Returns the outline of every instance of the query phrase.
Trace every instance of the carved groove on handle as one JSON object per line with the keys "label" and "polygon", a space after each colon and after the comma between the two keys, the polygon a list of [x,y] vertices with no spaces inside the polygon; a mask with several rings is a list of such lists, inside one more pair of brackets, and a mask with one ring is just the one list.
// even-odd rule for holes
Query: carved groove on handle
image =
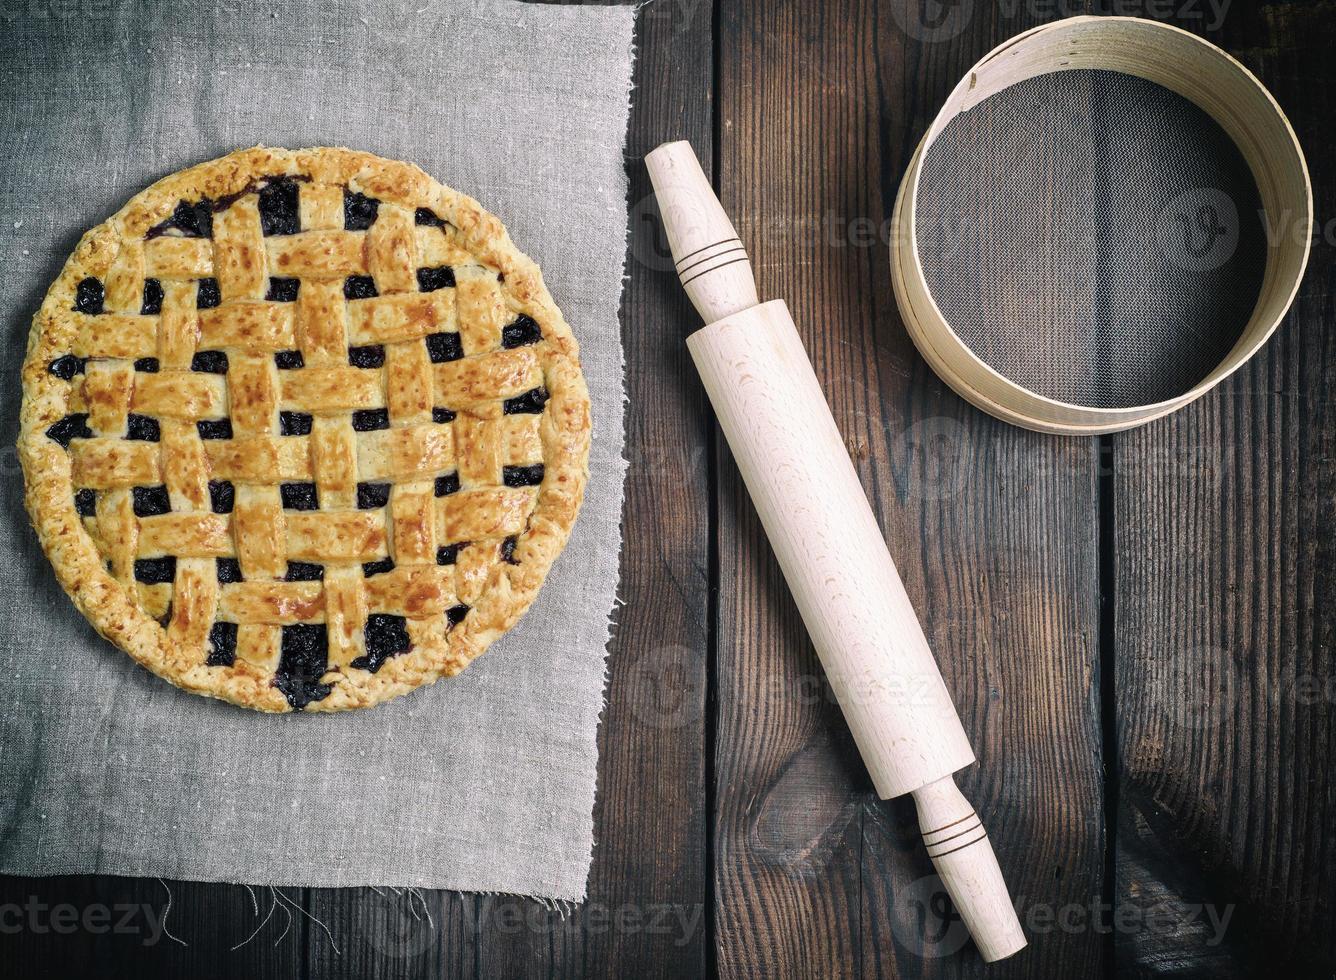
{"label": "carved groove on handle", "polygon": [[651,178],[678,275],[688,296],[707,324],[759,304],[748,254],[732,223],[714,193],[689,142],[664,143],[646,156],[645,162]]}

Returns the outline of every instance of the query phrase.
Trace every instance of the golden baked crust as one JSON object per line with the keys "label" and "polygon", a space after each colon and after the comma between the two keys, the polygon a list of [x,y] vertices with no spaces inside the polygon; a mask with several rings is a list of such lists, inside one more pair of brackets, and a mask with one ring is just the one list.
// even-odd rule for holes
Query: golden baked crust
{"label": "golden baked crust", "polygon": [[411,165],[337,147],[292,151],[256,147],[181,171],[154,183],[82,239],[34,317],[24,369],[19,447],[31,520],[64,588],[98,631],[154,673],[185,689],[264,711],[337,710],[368,706],[459,671],[516,622],[531,603],[576,520],[587,476],[590,413],[576,342],[532,261],[517,251],[497,218]]}

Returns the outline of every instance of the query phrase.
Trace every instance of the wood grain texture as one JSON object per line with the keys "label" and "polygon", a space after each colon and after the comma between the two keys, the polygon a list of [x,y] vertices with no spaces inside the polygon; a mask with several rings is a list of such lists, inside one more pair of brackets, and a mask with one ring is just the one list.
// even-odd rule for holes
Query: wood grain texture
{"label": "wood grain texture", "polygon": [[[1332,96],[1336,81],[1331,55],[1336,13],[1330,6],[1234,4],[1216,32],[1183,18],[1180,25],[1203,33],[1256,71],[1290,117],[1309,160],[1319,232],[1299,298],[1278,332],[1246,369],[1187,410],[1116,440],[1114,462],[1116,528],[1116,669],[1118,751],[1117,894],[1138,926],[1116,934],[1117,965],[1130,975],[1330,977],[1336,970],[1336,771],[1336,668],[1332,654],[1336,632],[1336,509],[1336,415],[1330,393],[1336,382],[1336,353],[1330,328],[1336,317],[1336,275],[1331,222],[1336,210]],[[1291,232],[1282,215],[1272,228]]]}
{"label": "wood grain texture", "polygon": [[[883,220],[916,142],[947,92],[980,54],[1027,23],[994,24],[982,4],[951,38],[926,40],[918,9],[854,0],[723,5],[720,29],[721,197],[751,253],[762,297],[787,299],[980,760],[959,779],[988,825],[1012,891],[1022,903],[1087,904],[1101,895],[1102,856],[1096,664],[1098,615],[1094,444],[1088,440],[1057,440],[1013,430],[968,408],[924,368],[903,331],[891,293]],[[717,761],[717,936],[720,976],[1088,975],[1100,970],[1102,938],[1093,931],[1050,935],[1009,961],[986,968],[976,955],[944,956],[965,941],[950,932],[937,942],[931,906],[925,927],[916,916],[932,893],[911,802],[877,803],[731,462],[720,461],[719,703]]]}
{"label": "wood grain texture", "polygon": [[[282,912],[267,888],[254,888],[255,903],[245,887],[120,877],[66,876],[35,878],[1,876],[0,905],[5,909],[0,928],[0,973],[13,977],[62,979],[83,976],[162,978],[227,976],[298,977],[303,967],[305,926],[295,912]],[[247,941],[273,905],[268,930]],[[303,889],[284,889],[283,894],[300,903]],[[274,943],[286,924],[289,928],[282,942]],[[23,909],[19,917],[10,910],[13,905]]]}

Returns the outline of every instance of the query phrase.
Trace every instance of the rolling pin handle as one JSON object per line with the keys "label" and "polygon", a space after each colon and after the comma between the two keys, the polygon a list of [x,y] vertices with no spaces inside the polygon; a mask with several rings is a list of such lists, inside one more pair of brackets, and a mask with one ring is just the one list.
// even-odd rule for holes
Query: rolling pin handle
{"label": "rolling pin handle", "polygon": [[990,841],[979,817],[959,790],[951,776],[946,776],[913,792],[927,851],[940,878],[984,959],[991,962],[1011,956],[1027,944]]}
{"label": "rolling pin handle", "polygon": [[678,275],[689,298],[707,325],[759,304],[754,277],[748,255],[734,227],[712,189],[688,141],[664,143],[646,156],[645,162],[653,184]]}

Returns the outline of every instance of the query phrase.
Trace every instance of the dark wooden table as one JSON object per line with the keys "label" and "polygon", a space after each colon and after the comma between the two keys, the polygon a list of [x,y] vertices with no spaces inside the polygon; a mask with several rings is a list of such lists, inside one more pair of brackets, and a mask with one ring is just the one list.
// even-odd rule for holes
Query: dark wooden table
{"label": "dark wooden table", "polygon": [[[589,905],[564,919],[534,902],[450,893],[291,889],[285,893],[333,934],[340,953],[311,918],[279,911],[242,950],[231,951],[258,923],[246,888],[171,881],[170,939],[156,930],[168,894],[157,880],[79,877],[0,880],[0,976],[273,977],[729,976],[1330,977],[1336,974],[1336,433],[1333,248],[1336,237],[1336,7],[1327,3],[1178,0],[1094,7],[1052,0],[827,0],[751,2],[656,0],[639,13],[639,58],[627,156],[633,236],[623,314],[630,405],[621,616],[611,654]],[[1285,325],[1248,367],[1188,409],[1135,432],[1097,440],[1044,437],[999,423],[964,404],[923,365],[902,327],[890,288],[884,222],[909,155],[950,88],[986,49],[1033,24],[1080,12],[1147,13],[1210,37],[1258,73],[1289,115],[1308,153],[1320,227],[1307,277]],[[672,273],[640,158],[661,140],[690,138],[752,251],[762,296],[787,298],[982,762],[959,779],[985,818],[1032,940],[1028,951],[988,969],[933,902],[911,803],[875,799],[688,360],[681,338],[695,320]]]}

